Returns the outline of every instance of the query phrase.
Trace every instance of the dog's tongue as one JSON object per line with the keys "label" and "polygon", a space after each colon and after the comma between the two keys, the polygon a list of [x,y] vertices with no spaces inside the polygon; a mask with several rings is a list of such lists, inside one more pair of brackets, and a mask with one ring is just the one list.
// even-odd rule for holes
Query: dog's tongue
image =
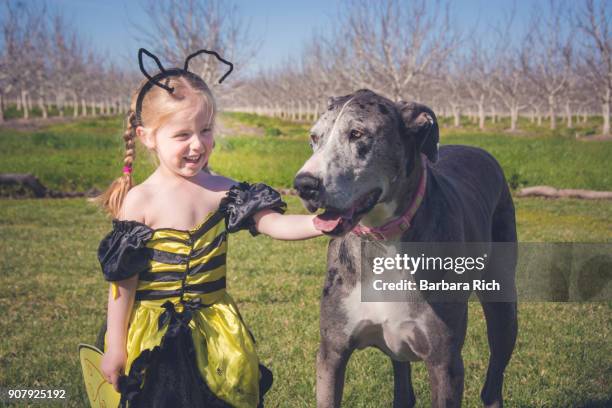
{"label": "dog's tongue", "polygon": [[329,232],[335,229],[340,223],[344,219],[350,219],[353,213],[353,209],[352,209],[346,213],[342,213],[329,211],[325,211],[325,212],[316,216],[313,221],[314,227],[323,232]]}
{"label": "dog's tongue", "polygon": [[340,214],[334,214],[325,213],[318,215],[313,219],[313,223],[315,228],[323,232],[329,232],[336,228],[340,222],[342,218]]}

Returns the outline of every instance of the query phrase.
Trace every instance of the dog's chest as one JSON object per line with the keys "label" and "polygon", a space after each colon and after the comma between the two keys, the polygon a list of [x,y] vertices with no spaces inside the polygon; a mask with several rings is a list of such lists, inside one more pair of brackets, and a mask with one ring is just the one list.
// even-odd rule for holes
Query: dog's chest
{"label": "dog's chest", "polygon": [[361,302],[361,286],[359,282],[342,302],[343,307],[346,318],[346,324],[344,328],[345,334],[351,338],[357,348],[361,349],[372,346],[379,348],[395,360],[402,361],[417,361],[422,359],[423,355],[419,351],[420,347],[418,343],[423,341],[418,335],[425,332],[425,320],[422,311],[418,310],[420,304],[400,302]]}

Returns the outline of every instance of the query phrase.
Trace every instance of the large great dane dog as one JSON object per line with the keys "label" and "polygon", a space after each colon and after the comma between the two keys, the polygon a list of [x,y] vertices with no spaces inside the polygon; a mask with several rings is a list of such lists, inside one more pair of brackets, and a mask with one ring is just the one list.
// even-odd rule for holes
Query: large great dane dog
{"label": "large great dane dog", "polygon": [[[317,404],[319,408],[340,406],[347,362],[353,350],[371,346],[379,348],[391,358],[394,376],[394,407],[414,406],[415,398],[412,386],[410,361],[423,360],[428,370],[434,407],[456,407],[461,405],[463,391],[464,371],[461,353],[467,326],[467,302],[443,303],[421,302],[362,302],[360,294],[361,255],[361,236],[355,233],[355,227],[374,227],[387,224],[405,213],[417,191],[423,172],[427,173],[421,202],[408,227],[395,240],[407,242],[516,242],[515,212],[511,196],[501,168],[493,157],[482,149],[456,145],[438,147],[438,126],[434,112],[424,105],[403,102],[395,103],[369,90],[360,90],[347,96],[330,98],[328,109],[311,128],[313,154],[296,175],[294,185],[308,210],[325,209],[314,224],[333,237],[328,248],[328,268],[321,301],[320,320],[321,342],[317,357]],[[485,302],[481,299],[487,326],[490,359],[481,398],[486,407],[502,407],[503,374],[512,354],[517,334],[517,302]],[[502,269],[506,284],[514,290],[515,256],[502,265],[492,265],[488,268]]]}

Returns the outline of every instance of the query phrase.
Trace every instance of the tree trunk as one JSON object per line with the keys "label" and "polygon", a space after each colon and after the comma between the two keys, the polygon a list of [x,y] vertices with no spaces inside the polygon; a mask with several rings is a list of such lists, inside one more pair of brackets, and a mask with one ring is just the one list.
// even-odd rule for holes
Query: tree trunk
{"label": "tree trunk", "polygon": [[551,130],[555,130],[556,129],[556,125],[555,104],[555,100],[554,95],[549,95],[548,99],[549,103],[550,128]]}
{"label": "tree trunk", "polygon": [[479,128],[480,130],[484,130],[485,128],[485,121],[486,117],[485,116],[484,104],[482,101],[478,103],[478,110],[479,124]]}
{"label": "tree trunk", "polygon": [[457,104],[451,104],[451,107],[454,119],[454,127],[460,127],[461,125],[461,119],[460,110]]}
{"label": "tree trunk", "polygon": [[518,107],[514,106],[510,109],[511,123],[510,131],[516,131],[517,129],[518,111]]}
{"label": "tree trunk", "polygon": [[64,95],[62,94],[61,98],[59,94],[60,93],[56,93],[56,106],[58,110],[58,115],[61,117],[65,116],[64,115]]}
{"label": "tree trunk", "polygon": [[397,102],[401,100],[401,93],[399,87],[395,85],[393,85],[393,92],[394,102]]}
{"label": "tree trunk", "polygon": [[46,119],[48,116],[48,114],[46,106],[44,101],[42,97],[39,97],[38,100],[38,105],[41,110],[42,114],[42,117]]}
{"label": "tree trunk", "polygon": [[79,107],[78,100],[75,95],[75,97],[73,100],[73,104],[72,102],[73,108],[73,117],[78,117],[79,113]]}
{"label": "tree trunk", "polygon": [[568,129],[574,128],[573,127],[572,118],[572,114],[570,104],[569,100],[568,102],[567,100],[565,104],[566,118],[566,125]]}
{"label": "tree trunk", "polygon": [[4,97],[3,93],[0,92],[0,123],[3,123],[4,121]]}
{"label": "tree trunk", "polygon": [[82,98],[81,101],[81,116],[87,116],[87,108],[86,104],[85,99]]}
{"label": "tree trunk", "polygon": [[29,117],[29,110],[27,102],[27,91],[23,90],[21,92],[21,102],[23,109],[23,117],[24,119],[28,119]]}
{"label": "tree trunk", "polygon": [[610,97],[611,97],[610,93],[610,89],[608,89],[605,95],[603,104],[602,104],[603,126],[603,136],[610,136]]}
{"label": "tree trunk", "polygon": [[542,126],[542,115],[538,106],[536,109],[537,126]]}
{"label": "tree trunk", "polygon": [[32,191],[35,197],[41,198],[46,196],[48,192],[47,188],[34,176],[30,174],[6,173],[2,173],[0,176],[0,186],[5,186],[20,185],[26,187]]}
{"label": "tree trunk", "polygon": [[549,186],[541,185],[543,186],[538,186],[522,188],[516,195],[520,197],[539,196],[553,198],[559,198],[563,197],[568,198],[591,199],[591,200],[600,199],[612,199],[612,192],[608,191],[598,191],[579,189],[559,189]]}

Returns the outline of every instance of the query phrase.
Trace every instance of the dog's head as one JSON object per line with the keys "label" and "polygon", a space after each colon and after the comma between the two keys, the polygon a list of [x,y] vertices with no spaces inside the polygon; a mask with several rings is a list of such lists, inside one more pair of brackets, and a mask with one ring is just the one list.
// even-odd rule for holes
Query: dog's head
{"label": "dog's head", "polygon": [[437,161],[438,127],[435,115],[428,107],[415,103],[400,102],[396,103],[369,90],[360,90],[350,95],[330,98],[327,110],[312,127],[310,141],[314,153],[296,174],[294,185],[307,209],[312,212],[322,207],[327,211],[316,218],[317,227],[331,235],[341,235],[351,230],[377,203],[386,202],[393,197],[394,185],[400,177],[408,177],[415,167],[418,156],[423,153],[432,161]]}

